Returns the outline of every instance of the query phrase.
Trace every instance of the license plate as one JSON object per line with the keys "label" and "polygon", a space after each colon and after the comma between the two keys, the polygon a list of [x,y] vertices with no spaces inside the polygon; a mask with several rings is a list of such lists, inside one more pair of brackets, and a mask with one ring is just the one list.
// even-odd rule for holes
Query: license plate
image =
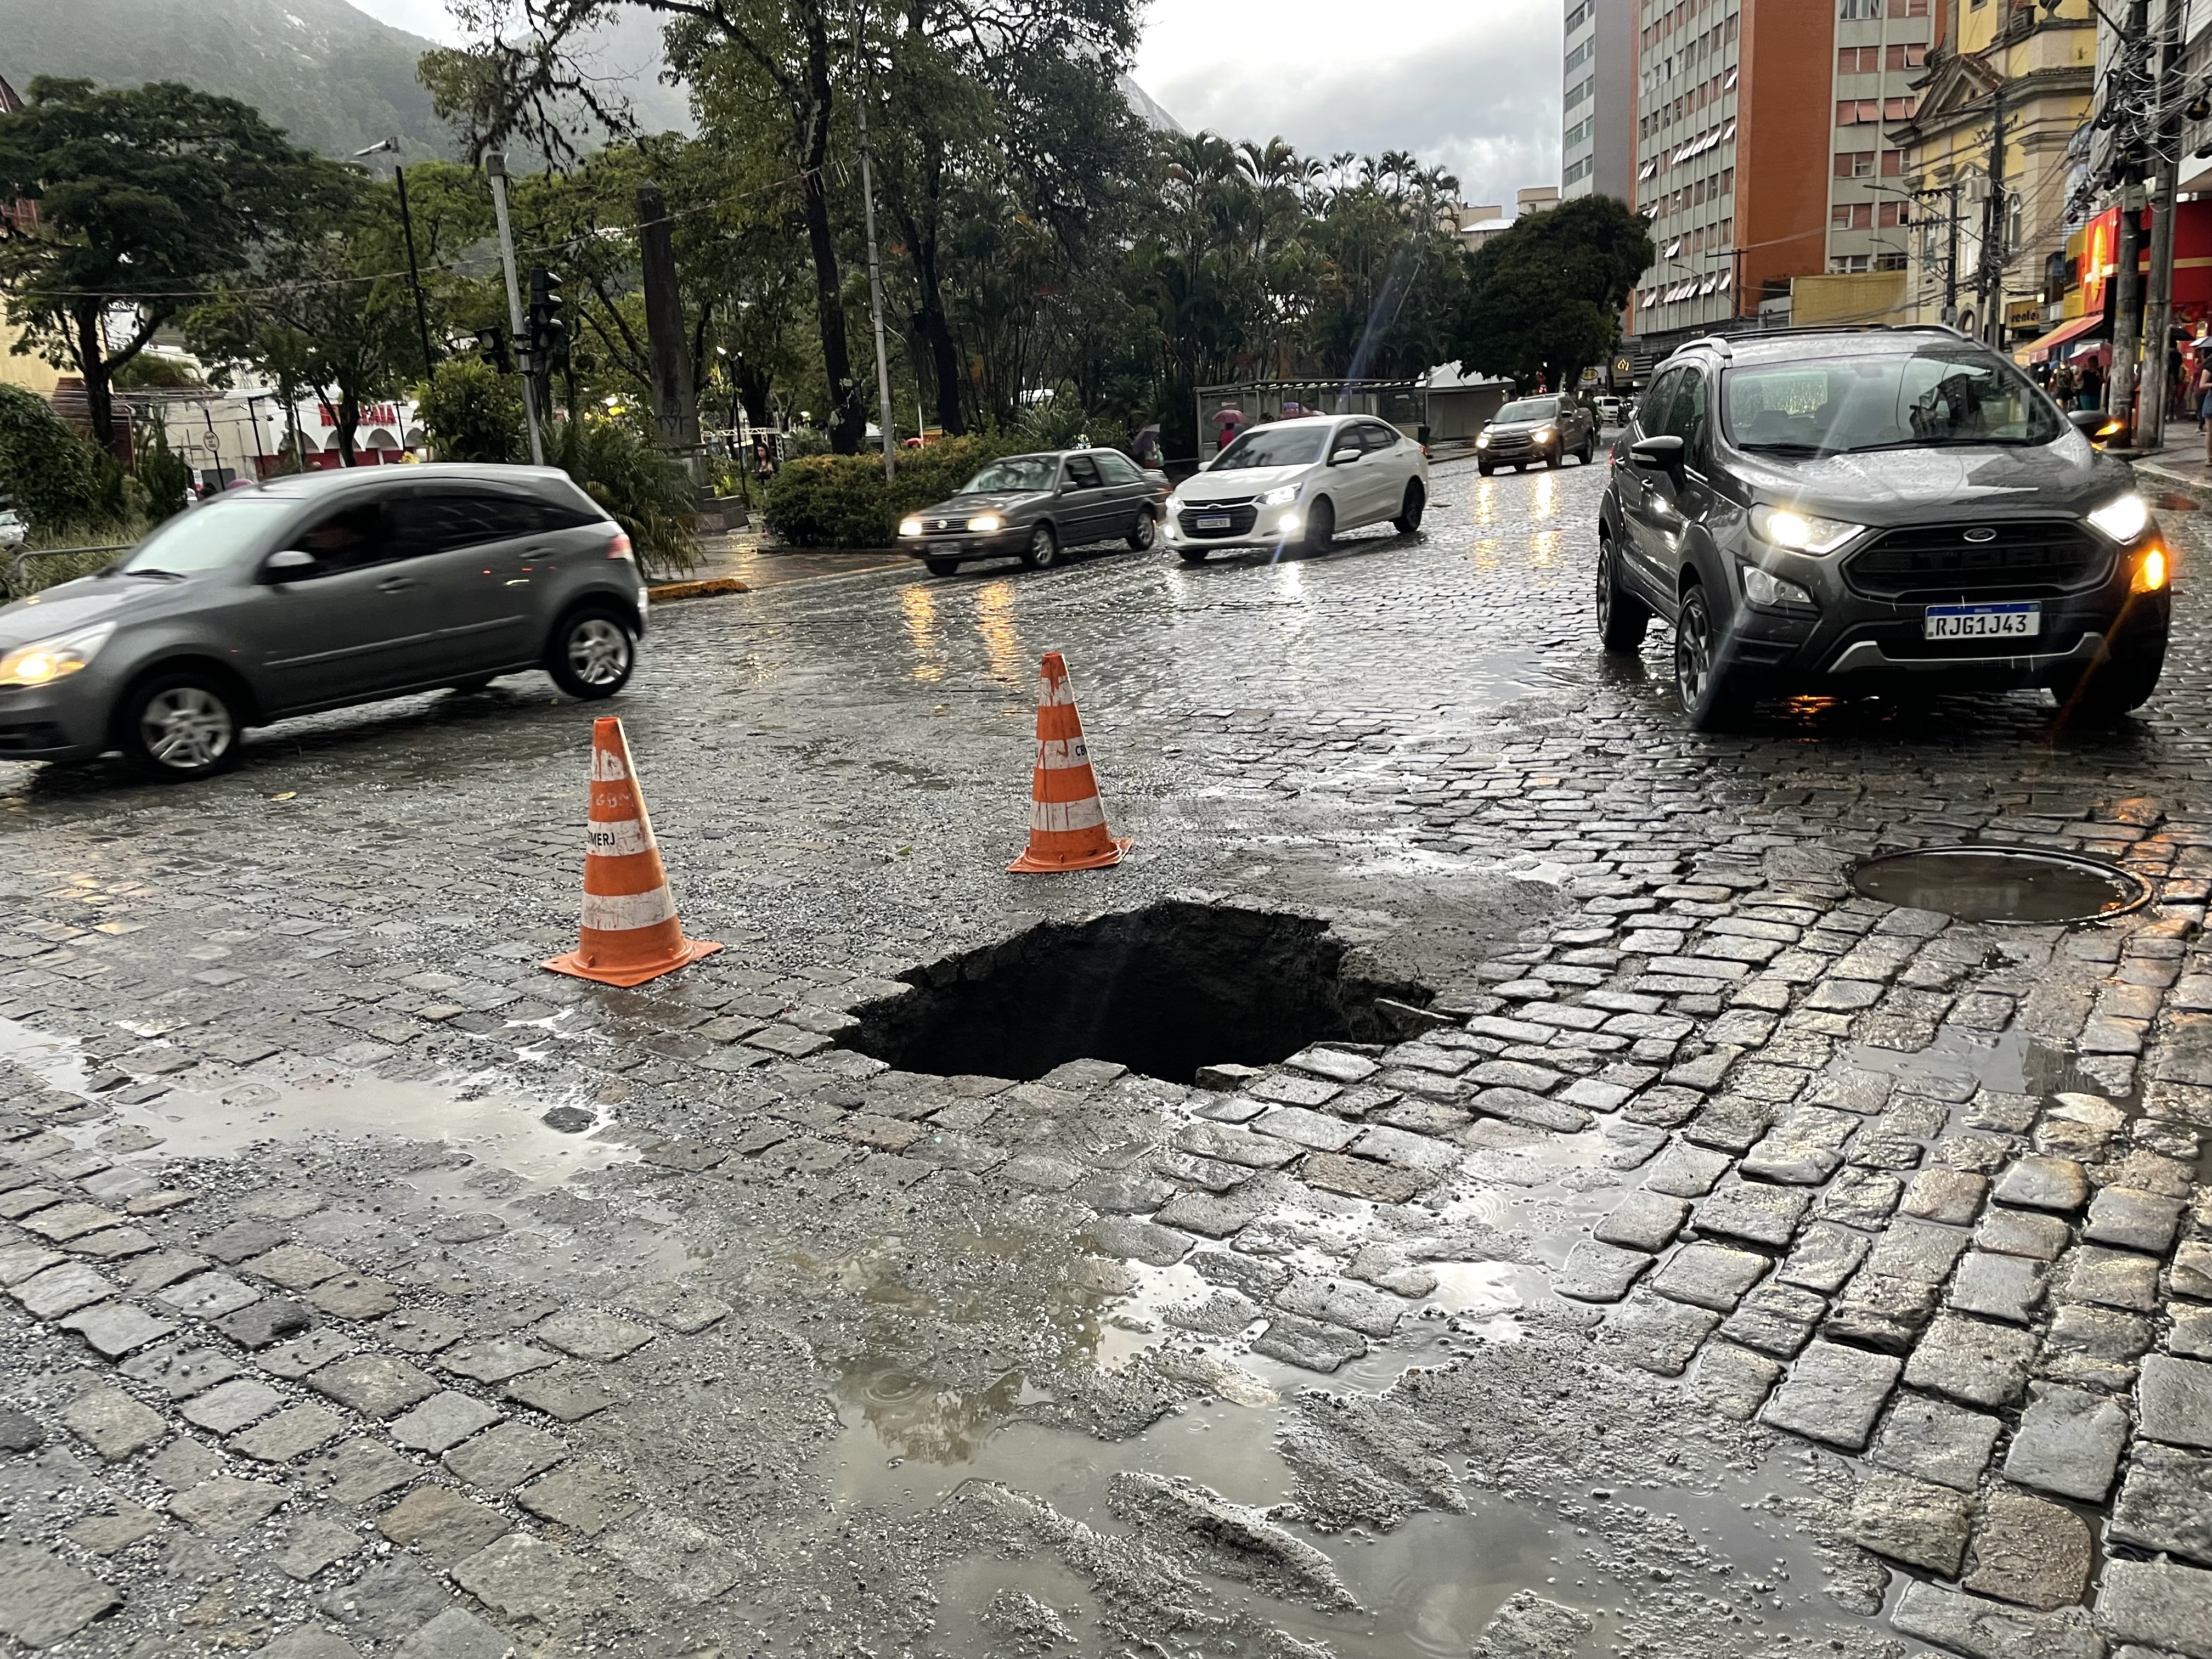
{"label": "license plate", "polygon": [[1231,518],[1224,515],[1198,517],[1194,521],[1195,526],[1200,529],[1228,529],[1231,523]]}
{"label": "license plate", "polygon": [[1926,607],[1923,622],[1923,637],[1929,641],[1999,637],[2033,637],[2040,635],[2040,605],[2036,602]]}

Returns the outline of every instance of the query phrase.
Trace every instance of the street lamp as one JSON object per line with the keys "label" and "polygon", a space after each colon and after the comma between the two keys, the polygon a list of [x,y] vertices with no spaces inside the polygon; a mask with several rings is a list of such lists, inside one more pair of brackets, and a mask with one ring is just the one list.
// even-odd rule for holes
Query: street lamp
{"label": "street lamp", "polygon": [[[394,172],[411,289],[426,380],[434,373],[434,364],[407,196],[404,167],[394,161]],[[382,153],[399,154],[399,143],[396,135],[353,155],[356,161]]]}

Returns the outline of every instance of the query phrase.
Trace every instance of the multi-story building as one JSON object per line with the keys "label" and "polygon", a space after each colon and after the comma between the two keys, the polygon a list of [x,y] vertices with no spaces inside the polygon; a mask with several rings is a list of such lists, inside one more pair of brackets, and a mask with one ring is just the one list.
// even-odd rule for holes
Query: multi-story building
{"label": "multi-story building", "polygon": [[1634,155],[1633,128],[1637,0],[1565,0],[1563,86],[1562,196],[1567,198],[1597,194],[1627,201]]}
{"label": "multi-story building", "polygon": [[1832,96],[1834,112],[1825,269],[1832,274],[1908,270],[1915,204],[1906,184],[1904,150],[1885,135],[1899,124],[1912,121],[1940,21],[1929,0],[1836,0]]}

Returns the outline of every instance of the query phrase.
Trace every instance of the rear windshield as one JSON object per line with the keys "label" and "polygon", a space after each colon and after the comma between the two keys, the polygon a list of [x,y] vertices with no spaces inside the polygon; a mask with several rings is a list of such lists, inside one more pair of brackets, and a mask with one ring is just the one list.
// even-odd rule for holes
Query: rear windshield
{"label": "rear windshield", "polygon": [[190,575],[224,567],[275,524],[278,510],[297,506],[295,500],[247,490],[217,495],[167,520],[122,562],[119,568],[125,572],[163,572]]}
{"label": "rear windshield", "polygon": [[1249,428],[1218,455],[1212,464],[1212,471],[1226,471],[1313,465],[1321,459],[1328,428],[1320,425]]}
{"label": "rear windshield", "polygon": [[1952,343],[1913,351],[1729,368],[1723,376],[1724,419],[1729,439],[1740,449],[1788,455],[1814,456],[1875,450],[1993,445],[2042,445],[2056,440],[2066,424],[2049,399],[2014,366],[1994,355]]}
{"label": "rear windshield", "polygon": [[1555,398],[1540,398],[1518,400],[1506,404],[1493,418],[1498,422],[1511,422],[1553,418],[1559,412],[1559,400]]}

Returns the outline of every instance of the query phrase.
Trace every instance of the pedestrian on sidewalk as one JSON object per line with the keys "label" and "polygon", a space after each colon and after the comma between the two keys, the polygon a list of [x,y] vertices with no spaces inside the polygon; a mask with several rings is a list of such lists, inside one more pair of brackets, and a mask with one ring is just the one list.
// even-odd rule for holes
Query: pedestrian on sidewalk
{"label": "pedestrian on sidewalk", "polygon": [[[2190,402],[2200,433],[2206,431],[2208,413],[2212,413],[2212,353],[2200,354],[2197,372],[2191,383]],[[2208,434],[2208,444],[2212,444],[2212,434]]]}
{"label": "pedestrian on sidewalk", "polygon": [[2103,379],[2100,365],[2094,357],[2084,362],[2077,374],[2079,405],[2081,409],[2093,410],[2100,408],[2103,391]]}

